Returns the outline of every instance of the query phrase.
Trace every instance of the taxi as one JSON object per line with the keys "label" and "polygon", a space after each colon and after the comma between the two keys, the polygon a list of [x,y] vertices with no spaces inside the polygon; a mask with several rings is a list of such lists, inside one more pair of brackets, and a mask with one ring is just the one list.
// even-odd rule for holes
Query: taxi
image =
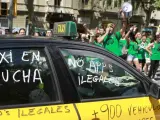
{"label": "taxi", "polygon": [[[55,39],[51,38],[20,37],[19,37],[5,37],[0,39],[0,120],[160,120],[160,86],[153,82],[135,69],[122,59],[108,52],[102,48],[84,43],[69,41],[64,38],[56,37]],[[62,32],[67,30],[71,24],[67,22],[68,23],[57,23],[60,29],[55,32],[60,31],[62,37]],[[74,37],[74,31],[71,30],[72,37]],[[70,34],[69,31],[68,33],[64,33],[66,36]]]}

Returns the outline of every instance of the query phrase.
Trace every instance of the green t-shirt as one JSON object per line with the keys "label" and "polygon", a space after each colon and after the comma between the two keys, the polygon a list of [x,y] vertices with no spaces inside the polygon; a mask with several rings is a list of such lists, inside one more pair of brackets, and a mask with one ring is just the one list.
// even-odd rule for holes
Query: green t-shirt
{"label": "green t-shirt", "polygon": [[138,44],[136,42],[132,41],[131,40],[128,46],[128,54],[131,55],[135,56],[136,58],[138,55]]}
{"label": "green t-shirt", "polygon": [[160,60],[160,42],[157,43],[155,42],[153,47],[151,48],[152,54],[150,58],[152,59],[150,60]]}
{"label": "green t-shirt", "polygon": [[151,40],[148,36],[146,39],[147,44],[148,43],[152,42],[151,41]]}
{"label": "green t-shirt", "polygon": [[95,41],[94,40],[94,45],[101,47],[103,47],[103,43],[99,43]]}
{"label": "green t-shirt", "polygon": [[138,44],[141,44],[142,40],[137,38],[136,40]]}
{"label": "green t-shirt", "polygon": [[118,32],[115,33],[117,34],[106,35],[103,41],[104,48],[114,54],[118,56],[120,56],[119,41],[121,38],[122,37],[120,31]]}
{"label": "green t-shirt", "polygon": [[138,55],[138,59],[141,59],[139,60],[145,59],[146,51],[145,49],[148,44],[147,43],[143,43],[142,41],[142,43],[137,46],[139,46]]}
{"label": "green t-shirt", "polygon": [[124,39],[120,39],[119,43],[120,55],[123,55],[123,51],[122,53],[124,47],[126,47],[127,43],[128,42]]}

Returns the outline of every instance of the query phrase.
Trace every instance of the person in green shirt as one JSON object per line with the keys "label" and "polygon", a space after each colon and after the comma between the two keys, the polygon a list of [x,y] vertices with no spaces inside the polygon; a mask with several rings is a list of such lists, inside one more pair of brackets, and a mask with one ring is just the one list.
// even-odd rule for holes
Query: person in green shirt
{"label": "person in green shirt", "polygon": [[115,26],[113,23],[109,23],[107,26],[105,33],[105,34],[97,39],[98,43],[103,43],[105,49],[110,52],[116,55],[116,56],[120,56],[119,41],[121,38],[126,29],[127,25],[127,22],[124,12],[123,13],[121,9],[120,13],[121,11],[121,15],[123,20],[122,22],[123,22],[121,30],[117,32],[114,34],[114,31],[113,33]]}
{"label": "person in green shirt", "polygon": [[155,75],[159,66],[160,56],[160,33],[156,33],[156,35],[154,41],[155,42],[150,43],[147,47],[146,49],[149,53],[150,54],[151,64],[150,69],[148,75],[148,77],[152,78],[154,80]]}
{"label": "person in green shirt", "polygon": [[127,40],[126,39],[127,35],[126,37],[127,34],[124,33],[124,34],[120,40],[119,43],[120,55],[121,59],[122,57],[125,61],[127,57],[127,47],[126,49],[127,45]]}
{"label": "person in green shirt", "polygon": [[119,56],[125,60],[127,59],[128,50],[127,47],[127,40],[131,31],[132,31],[134,27],[131,27],[129,31],[126,33],[125,32],[119,42],[120,54],[122,56]]}
{"label": "person in green shirt", "polygon": [[136,69],[140,71],[140,68],[138,58],[138,42],[136,41],[135,34],[134,30],[132,30],[132,27],[129,32],[129,36],[127,40],[127,45],[128,51],[127,62],[132,65],[135,65]]}
{"label": "person in green shirt", "polygon": [[148,44],[146,41],[146,35],[142,35],[141,42],[140,41],[138,45],[139,47],[138,54],[138,58],[141,71],[142,71],[144,66],[145,66],[146,61],[144,60],[146,60],[145,57],[146,50],[145,49]]}
{"label": "person in green shirt", "polygon": [[138,32],[135,37],[137,42],[138,42],[139,45],[142,41],[141,40],[142,36],[140,32]]}
{"label": "person in green shirt", "polygon": [[94,39],[94,43],[93,41],[94,45],[101,47],[103,47],[103,43],[99,43],[97,40],[98,38],[104,35],[104,33],[105,33],[103,28],[100,28],[98,34],[97,32]]}
{"label": "person in green shirt", "polygon": [[149,44],[151,42],[151,38],[149,37],[148,36],[146,40]]}

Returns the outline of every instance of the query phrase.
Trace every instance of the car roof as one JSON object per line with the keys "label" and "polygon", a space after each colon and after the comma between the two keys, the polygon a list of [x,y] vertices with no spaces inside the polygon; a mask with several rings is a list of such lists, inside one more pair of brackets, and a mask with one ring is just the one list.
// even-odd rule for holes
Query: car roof
{"label": "car roof", "polygon": [[85,46],[92,47],[104,50],[103,48],[95,46],[95,45],[90,44],[81,42],[82,41],[70,40],[66,39],[62,37],[45,37],[39,36],[41,37],[27,36],[11,35],[7,35],[9,36],[5,35],[3,36],[2,34],[0,37],[0,45],[3,44],[10,44],[23,43],[24,45],[33,43],[40,44],[54,43],[57,44],[65,44],[76,45]]}

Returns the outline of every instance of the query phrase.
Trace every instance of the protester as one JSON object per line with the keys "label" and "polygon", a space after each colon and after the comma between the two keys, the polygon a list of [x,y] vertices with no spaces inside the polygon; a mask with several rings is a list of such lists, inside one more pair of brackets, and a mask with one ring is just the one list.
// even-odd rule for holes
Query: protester
{"label": "protester", "polygon": [[40,36],[40,33],[39,32],[35,32],[34,35],[36,37]]}
{"label": "protester", "polygon": [[120,56],[122,59],[126,60],[127,58],[127,52],[128,54],[127,45],[127,41],[130,31],[126,32],[128,33],[123,33],[122,37],[119,42]]}
{"label": "protester", "polygon": [[121,12],[122,20],[122,27],[120,31],[116,32],[116,34],[113,33],[115,26],[115,24],[111,23],[108,24],[104,35],[98,38],[97,39],[98,43],[103,43],[105,49],[118,56],[120,56],[119,41],[124,33],[126,29],[127,23],[127,22],[124,12],[120,11]]}
{"label": "protester", "polygon": [[98,42],[98,38],[104,35],[105,33],[104,29],[102,28],[98,28],[100,29],[95,29],[95,34],[92,42],[93,42],[94,45],[101,47],[103,47],[103,43],[102,42],[100,43]]}
{"label": "protester", "polygon": [[26,30],[24,28],[20,28],[19,33],[19,35],[26,35]]}
{"label": "protester", "polygon": [[137,69],[138,70],[140,71],[140,68],[138,58],[138,42],[136,41],[135,34],[135,29],[134,31],[132,27],[129,32],[131,32],[129,34],[129,38],[127,40],[127,45],[128,51],[127,62],[132,65],[136,65],[135,66]]}
{"label": "protester", "polygon": [[138,51],[138,55],[139,65],[142,72],[144,65],[145,67],[146,60],[145,62],[146,58],[145,60],[145,54],[146,50],[145,49],[148,44],[147,45],[146,39],[146,35],[142,35],[142,37],[140,41],[139,43],[138,41],[139,50]]}
{"label": "protester", "polygon": [[53,36],[52,35],[52,31],[51,30],[47,30],[46,36],[49,37]]}
{"label": "protester", "polygon": [[156,33],[156,35],[154,41],[148,45],[146,49],[149,53],[150,54],[151,64],[149,72],[148,77],[153,79],[154,80],[156,72],[159,66],[160,56],[160,33]]}

